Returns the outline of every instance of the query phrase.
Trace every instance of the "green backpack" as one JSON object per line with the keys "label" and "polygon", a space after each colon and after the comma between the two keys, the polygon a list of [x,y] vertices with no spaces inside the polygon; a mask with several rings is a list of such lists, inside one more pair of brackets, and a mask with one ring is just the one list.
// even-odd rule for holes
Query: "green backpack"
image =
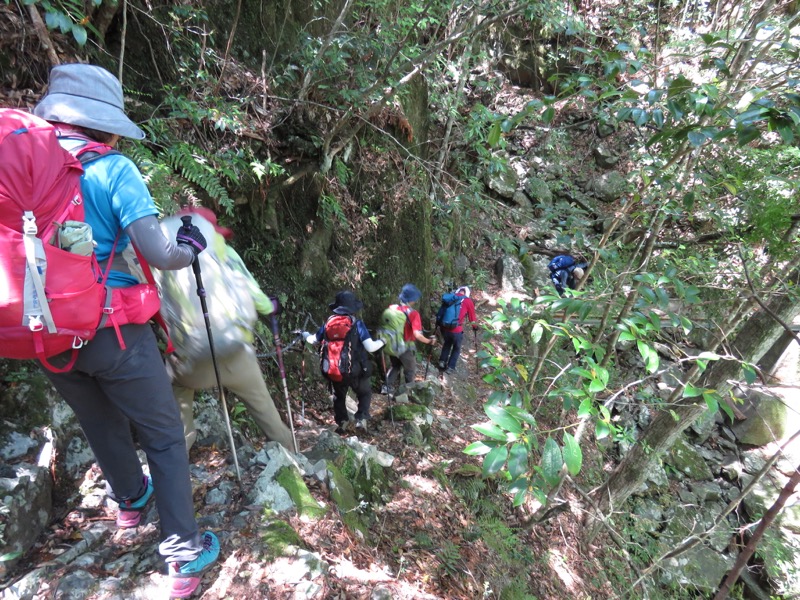
{"label": "green backpack", "polygon": [[384,310],[381,317],[381,324],[378,330],[378,338],[385,343],[383,349],[385,353],[391,356],[399,356],[413,346],[413,342],[409,342],[404,339],[404,332],[408,316],[406,311],[401,305],[393,304]]}

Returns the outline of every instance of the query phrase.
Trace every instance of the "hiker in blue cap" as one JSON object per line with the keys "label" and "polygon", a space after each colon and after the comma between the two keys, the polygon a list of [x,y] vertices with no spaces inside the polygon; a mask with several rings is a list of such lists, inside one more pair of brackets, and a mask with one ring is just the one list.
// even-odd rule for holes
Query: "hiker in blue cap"
{"label": "hiker in blue cap", "polygon": [[396,312],[402,313],[405,317],[399,322],[403,323],[402,338],[405,343],[405,348],[395,356],[390,354],[390,361],[391,365],[386,374],[386,392],[393,390],[395,384],[399,377],[400,369],[403,369],[405,382],[410,383],[414,381],[416,370],[415,341],[432,346],[436,345],[436,338],[423,336],[421,316],[418,311],[413,308],[423,295],[415,285],[408,283],[403,286],[398,298],[399,302],[388,307],[384,312],[383,321],[387,322],[386,313],[392,314]]}

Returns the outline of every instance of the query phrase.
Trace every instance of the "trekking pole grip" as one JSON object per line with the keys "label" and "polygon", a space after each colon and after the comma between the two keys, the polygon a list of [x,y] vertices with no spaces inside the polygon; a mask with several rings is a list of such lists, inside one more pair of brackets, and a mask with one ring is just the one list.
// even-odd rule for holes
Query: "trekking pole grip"
{"label": "trekking pole grip", "polygon": [[[189,214],[181,217],[181,220],[183,224],[183,229],[187,230],[191,230],[192,224],[192,218]],[[192,263],[193,270],[195,274],[198,279],[200,276],[200,267],[198,259],[198,255],[195,256]],[[199,286],[202,287],[202,285]]]}

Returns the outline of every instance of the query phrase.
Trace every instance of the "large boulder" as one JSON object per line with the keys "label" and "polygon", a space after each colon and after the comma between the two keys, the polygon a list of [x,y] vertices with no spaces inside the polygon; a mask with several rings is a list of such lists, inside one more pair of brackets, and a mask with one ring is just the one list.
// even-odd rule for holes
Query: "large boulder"
{"label": "large boulder", "polygon": [[518,259],[510,255],[505,254],[495,262],[495,273],[503,291],[506,292],[524,292],[525,285],[522,265]]}
{"label": "large boulder", "polygon": [[783,438],[788,430],[787,426],[789,416],[785,400],[767,392],[751,389],[746,394],[744,406],[742,411],[746,419],[735,424],[732,428],[740,443],[748,445],[760,447]]}
{"label": "large boulder", "polygon": [[615,201],[622,197],[627,189],[627,182],[624,176],[616,171],[610,171],[589,180],[586,185],[586,192],[594,194],[601,201],[610,203]]}

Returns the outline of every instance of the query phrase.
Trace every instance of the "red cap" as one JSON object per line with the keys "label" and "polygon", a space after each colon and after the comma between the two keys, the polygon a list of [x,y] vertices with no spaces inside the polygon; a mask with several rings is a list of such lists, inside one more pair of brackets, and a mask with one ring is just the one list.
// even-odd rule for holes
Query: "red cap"
{"label": "red cap", "polygon": [[213,225],[216,232],[223,236],[226,240],[230,240],[233,236],[233,232],[230,228],[223,227],[217,224],[217,218],[213,211],[205,207],[199,206],[188,206],[177,212],[177,216],[196,214],[203,218]]}

